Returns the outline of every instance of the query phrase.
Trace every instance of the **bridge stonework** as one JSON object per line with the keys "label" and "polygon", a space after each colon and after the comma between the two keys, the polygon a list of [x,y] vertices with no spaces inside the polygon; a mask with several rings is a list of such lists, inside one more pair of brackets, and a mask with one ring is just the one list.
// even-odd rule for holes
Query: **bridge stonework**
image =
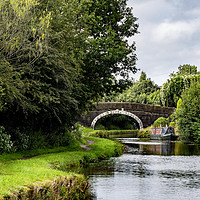
{"label": "bridge stonework", "polygon": [[83,126],[94,128],[96,123],[101,117],[112,114],[124,114],[133,117],[138,123],[140,127],[140,129],[144,127],[144,128],[149,126],[153,124],[154,121],[160,117],[169,117],[175,110],[175,108],[169,107],[156,106],[145,104],[134,103],[120,102],[101,102],[103,103],[98,103],[96,107],[85,115],[84,115],[78,120],[80,124],[85,125]]}

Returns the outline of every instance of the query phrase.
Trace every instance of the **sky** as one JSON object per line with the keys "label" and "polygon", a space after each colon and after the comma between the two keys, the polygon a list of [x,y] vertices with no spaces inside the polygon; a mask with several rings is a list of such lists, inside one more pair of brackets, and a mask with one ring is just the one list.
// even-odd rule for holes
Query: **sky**
{"label": "sky", "polygon": [[129,39],[130,42],[134,41],[136,42],[137,66],[140,70],[138,73],[133,75],[133,76],[137,81],[142,71],[146,73],[148,78],[151,78],[154,82],[160,86],[168,79],[170,73],[178,71],[178,66],[185,64],[195,65],[200,71],[200,0],[128,0],[127,2],[128,6],[133,7],[133,15],[138,18],[137,22],[139,25],[139,33]]}

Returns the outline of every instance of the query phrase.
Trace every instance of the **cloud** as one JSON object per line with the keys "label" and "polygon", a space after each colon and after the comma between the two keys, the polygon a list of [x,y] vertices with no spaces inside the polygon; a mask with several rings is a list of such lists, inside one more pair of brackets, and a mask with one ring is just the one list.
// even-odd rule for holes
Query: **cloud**
{"label": "cloud", "polygon": [[198,31],[198,26],[199,22],[193,21],[185,22],[187,21],[180,21],[172,22],[166,21],[162,23],[157,25],[157,26],[153,32],[152,31],[153,36],[153,40],[156,42],[161,42],[168,43],[180,40],[189,39]]}
{"label": "cloud", "polygon": [[169,3],[164,0],[129,0],[128,3],[128,5],[132,7],[134,15],[139,18],[139,22],[144,23],[142,22],[148,23],[146,22],[152,23],[150,22],[162,21],[164,17],[165,18],[169,18],[168,17],[173,15],[174,10],[173,6],[169,5]]}
{"label": "cloud", "polygon": [[[177,71],[179,65],[188,64],[197,66],[199,71],[200,61],[200,49],[199,45],[200,41],[200,1],[194,0],[128,0],[128,5],[133,7],[133,12],[134,16],[138,17],[139,28],[140,34],[136,34],[133,38],[130,38],[130,42],[135,41],[137,50],[136,53],[138,58],[137,65],[138,68],[147,73],[147,76],[154,80],[157,84],[162,85],[173,71]],[[140,72],[132,77],[138,79],[140,75]]]}

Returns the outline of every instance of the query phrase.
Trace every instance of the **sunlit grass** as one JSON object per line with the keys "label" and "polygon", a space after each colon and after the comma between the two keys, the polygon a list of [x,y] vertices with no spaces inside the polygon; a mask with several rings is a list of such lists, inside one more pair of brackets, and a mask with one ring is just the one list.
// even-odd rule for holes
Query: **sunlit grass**
{"label": "sunlit grass", "polygon": [[[5,154],[0,156],[0,194],[3,195],[7,194],[22,187],[30,185],[33,183],[42,182],[49,180],[53,180],[56,176],[66,176],[71,174],[71,171],[63,171],[60,169],[69,169],[71,164],[78,165],[87,157],[89,162],[92,161],[96,162],[100,159],[120,154],[119,146],[113,141],[105,139],[89,137],[85,137],[85,139],[93,140],[95,143],[91,144],[92,150],[88,152],[76,145],[74,146],[58,148],[46,150],[41,150],[29,151],[16,154]],[[31,158],[25,159],[20,159],[26,156],[32,156],[34,155],[38,155]]]}

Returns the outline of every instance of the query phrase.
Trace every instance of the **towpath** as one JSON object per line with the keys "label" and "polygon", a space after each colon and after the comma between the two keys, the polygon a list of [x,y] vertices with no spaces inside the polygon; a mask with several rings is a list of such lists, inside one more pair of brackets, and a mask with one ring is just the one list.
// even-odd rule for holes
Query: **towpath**
{"label": "towpath", "polygon": [[93,148],[86,146],[89,145],[95,143],[93,142],[95,141],[87,140],[86,139],[87,143],[86,145],[79,145],[86,150],[87,151],[93,150],[91,149]]}

